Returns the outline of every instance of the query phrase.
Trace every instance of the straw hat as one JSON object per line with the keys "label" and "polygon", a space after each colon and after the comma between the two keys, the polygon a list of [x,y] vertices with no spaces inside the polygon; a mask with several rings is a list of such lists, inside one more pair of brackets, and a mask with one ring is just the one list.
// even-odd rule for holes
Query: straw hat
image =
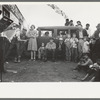
{"label": "straw hat", "polygon": [[61,41],[64,39],[61,37],[58,39]]}

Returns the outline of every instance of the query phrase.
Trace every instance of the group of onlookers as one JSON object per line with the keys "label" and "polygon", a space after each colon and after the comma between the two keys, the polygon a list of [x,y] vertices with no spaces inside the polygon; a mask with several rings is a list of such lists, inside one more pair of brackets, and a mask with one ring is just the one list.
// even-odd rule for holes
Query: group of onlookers
{"label": "group of onlookers", "polygon": [[[91,33],[89,26],[90,28],[90,24],[86,24],[86,27],[83,29],[79,28],[78,33],[79,33],[78,35],[74,32],[70,34],[68,33],[65,34],[65,38],[63,38],[63,34],[59,34],[59,37],[55,39],[56,38],[50,37],[49,36],[49,32],[45,32],[44,40],[45,38],[46,42],[41,42],[40,46],[38,46],[37,40],[38,34],[36,30],[34,25],[31,26],[29,31],[27,34],[23,32],[21,33],[20,29],[21,28],[17,27],[16,33],[11,42],[10,45],[9,49],[5,56],[5,62],[13,47],[16,47],[16,51],[15,62],[20,62],[21,55],[23,51],[23,49],[26,45],[27,40],[28,42],[27,50],[31,52],[31,59],[29,60],[33,61],[34,59],[34,62],[37,58],[40,60],[47,61],[48,59],[52,59],[50,60],[54,61],[58,59],[59,59],[70,62],[79,62],[77,68],[76,66],[75,70],[79,70],[82,68],[88,70],[89,68],[89,71],[87,75],[81,80],[85,80],[92,72],[93,77],[92,78],[93,81],[96,77],[98,77],[99,74],[96,73],[100,73],[99,70],[100,60],[100,24],[98,24],[96,28],[98,28],[97,29],[92,36]],[[66,19],[65,27],[66,26],[74,26],[73,21],[73,20]],[[77,23],[76,27],[82,27],[82,25],[80,21],[77,21]],[[92,66],[92,67],[90,66],[91,64]]]}
{"label": "group of onlookers", "polygon": [[89,41],[85,43],[89,46],[89,50],[88,53],[87,53],[81,57],[77,66],[74,70],[76,70],[80,71],[82,69],[86,70],[87,73],[85,77],[80,80],[84,81],[88,81],[86,80],[93,81],[100,81],[100,25],[99,23],[96,27],[97,29],[94,33],[92,37],[88,40]]}
{"label": "group of onlookers", "polygon": [[[65,26],[74,26],[73,20],[66,19]],[[74,25],[78,27],[83,27],[81,23],[81,21],[77,21],[77,25]]]}

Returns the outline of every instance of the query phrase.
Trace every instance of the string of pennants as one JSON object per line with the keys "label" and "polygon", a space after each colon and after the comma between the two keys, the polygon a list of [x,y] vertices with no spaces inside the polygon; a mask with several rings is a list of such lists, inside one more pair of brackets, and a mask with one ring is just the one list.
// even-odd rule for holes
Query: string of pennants
{"label": "string of pennants", "polygon": [[65,19],[69,18],[68,17],[65,13],[65,12],[62,11],[57,5],[53,4],[46,4],[49,6],[53,9],[54,9],[56,13],[61,14],[64,18]]}

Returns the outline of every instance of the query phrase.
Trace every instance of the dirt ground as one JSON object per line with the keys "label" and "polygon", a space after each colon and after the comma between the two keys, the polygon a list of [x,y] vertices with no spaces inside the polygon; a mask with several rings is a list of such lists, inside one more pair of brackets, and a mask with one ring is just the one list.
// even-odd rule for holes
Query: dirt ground
{"label": "dirt ground", "polygon": [[45,62],[39,61],[32,61],[24,60],[22,61],[20,62],[22,63],[17,63],[9,62],[9,64],[5,64],[5,69],[13,71],[11,70],[17,71],[17,73],[15,72],[16,73],[11,72],[3,73],[3,82],[80,82],[80,78],[84,77],[85,73],[81,71],[82,72],[74,71],[73,72],[73,68],[77,65],[76,63],[72,63],[71,61],[71,63],[62,61],[53,62],[49,61]]}

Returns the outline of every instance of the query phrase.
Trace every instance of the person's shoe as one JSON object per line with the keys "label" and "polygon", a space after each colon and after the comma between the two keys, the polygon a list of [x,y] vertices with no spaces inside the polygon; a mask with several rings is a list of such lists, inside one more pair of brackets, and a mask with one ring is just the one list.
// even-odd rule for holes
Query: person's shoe
{"label": "person's shoe", "polygon": [[55,62],[55,59],[52,59],[53,62]]}
{"label": "person's shoe", "polygon": [[70,61],[68,60],[65,62],[70,63]]}
{"label": "person's shoe", "polygon": [[93,78],[88,81],[90,82],[94,82],[95,78],[96,77],[91,77]]}
{"label": "person's shoe", "polygon": [[4,63],[9,64],[9,62],[7,61]]}
{"label": "person's shoe", "polygon": [[76,60],[73,62],[77,63],[77,60]]}
{"label": "person's shoe", "polygon": [[18,58],[18,63],[20,63],[21,62]]}
{"label": "person's shoe", "polygon": [[81,81],[85,81],[87,79],[82,78]]}
{"label": "person's shoe", "polygon": [[72,70],[78,70],[78,68],[76,67]]}
{"label": "person's shoe", "polygon": [[47,62],[47,59],[44,59],[44,62]]}
{"label": "person's shoe", "polygon": [[29,59],[29,61],[33,61],[33,59]]}
{"label": "person's shoe", "polygon": [[1,72],[6,73],[7,73],[7,70],[4,70]]}
{"label": "person's shoe", "polygon": [[36,59],[33,59],[33,61],[36,61]]}
{"label": "person's shoe", "polygon": [[14,63],[17,63],[17,58],[15,58]]}
{"label": "person's shoe", "polygon": [[18,63],[22,62],[20,60],[21,57],[19,55],[18,59]]}

